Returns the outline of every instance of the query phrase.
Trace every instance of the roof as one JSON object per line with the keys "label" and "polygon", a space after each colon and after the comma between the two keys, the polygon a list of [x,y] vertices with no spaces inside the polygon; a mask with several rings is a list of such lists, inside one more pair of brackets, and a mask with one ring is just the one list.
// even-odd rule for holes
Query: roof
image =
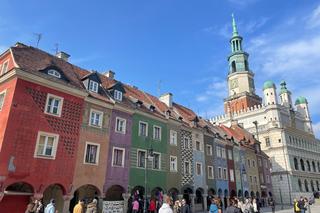
{"label": "roof", "polygon": [[275,84],[270,80],[269,80],[265,82],[263,86],[263,90],[270,88],[275,88]]}
{"label": "roof", "polygon": [[296,99],[295,104],[296,105],[303,104],[307,104],[308,103],[306,98],[302,96],[300,96]]}

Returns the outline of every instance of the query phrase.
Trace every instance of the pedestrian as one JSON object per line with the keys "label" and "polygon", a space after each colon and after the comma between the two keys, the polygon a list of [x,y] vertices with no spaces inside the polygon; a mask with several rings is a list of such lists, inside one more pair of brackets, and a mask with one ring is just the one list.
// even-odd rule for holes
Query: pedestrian
{"label": "pedestrian", "polygon": [[180,213],[181,211],[181,202],[178,200],[176,200],[174,204],[173,211],[173,213]]}
{"label": "pedestrian", "polygon": [[187,204],[185,199],[182,199],[181,212],[182,213],[191,213],[191,211],[189,205]]}
{"label": "pedestrian", "polygon": [[25,213],[34,213],[36,212],[37,204],[37,200],[33,199],[35,198],[30,198],[30,200],[25,211]]}
{"label": "pedestrian", "polygon": [[217,204],[218,201],[216,201],[218,200],[213,198],[211,201],[211,203],[209,209],[209,213],[218,213],[219,211]]}
{"label": "pedestrian", "polygon": [[55,213],[56,212],[55,209],[55,200],[53,199],[51,199],[50,202],[46,207],[44,211],[44,213]]}
{"label": "pedestrian", "polygon": [[139,203],[137,199],[136,198],[132,204],[132,212],[134,213],[138,213],[139,209]]}
{"label": "pedestrian", "polygon": [[258,211],[258,207],[257,200],[255,199],[253,199],[252,204],[253,208],[253,212],[256,213],[260,212]]}
{"label": "pedestrian", "polygon": [[154,198],[153,197],[150,201],[149,207],[148,210],[150,213],[155,213],[156,211],[156,202]]}
{"label": "pedestrian", "polygon": [[161,207],[158,212],[161,213],[173,213],[173,212],[170,206],[171,202],[171,198],[169,196],[165,195],[163,197],[163,203]]}
{"label": "pedestrian", "polygon": [[229,203],[230,203],[228,207],[227,207],[225,212],[228,213],[239,213],[241,212],[239,208],[237,206],[237,201],[235,199],[231,198],[229,201]]}
{"label": "pedestrian", "polygon": [[251,199],[247,199],[249,198],[245,199],[244,208],[244,209],[243,213],[252,213],[253,211],[253,205],[251,203]]}
{"label": "pedestrian", "polygon": [[293,206],[294,204],[294,213],[301,213],[301,211],[298,205],[298,203],[297,199],[294,199]]}
{"label": "pedestrian", "polygon": [[270,198],[269,205],[271,207],[272,211],[272,213],[275,213],[275,203],[273,199],[274,198]]}
{"label": "pedestrian", "polygon": [[38,213],[44,213],[44,207],[43,203],[41,199],[40,199],[38,200],[37,201],[37,208],[35,212]]}
{"label": "pedestrian", "polygon": [[84,207],[84,199],[80,199],[78,202],[78,204],[74,207],[73,212],[74,213],[83,213]]}
{"label": "pedestrian", "polygon": [[93,199],[93,201],[87,205],[86,213],[97,213],[98,212],[97,209],[97,199]]}
{"label": "pedestrian", "polygon": [[309,202],[307,198],[305,196],[304,201],[304,205],[305,211],[306,213],[309,208]]}

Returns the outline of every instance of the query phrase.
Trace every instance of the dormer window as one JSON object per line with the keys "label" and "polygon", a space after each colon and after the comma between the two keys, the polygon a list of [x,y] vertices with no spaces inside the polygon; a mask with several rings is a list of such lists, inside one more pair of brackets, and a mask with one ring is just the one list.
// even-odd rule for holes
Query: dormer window
{"label": "dormer window", "polygon": [[151,112],[154,112],[155,110],[155,106],[151,105],[150,106],[149,108]]}
{"label": "dormer window", "polygon": [[94,81],[90,80],[89,83],[89,91],[91,91],[97,93],[98,93],[98,83]]}
{"label": "dormer window", "polygon": [[51,69],[49,70],[48,71],[48,75],[49,75],[53,76],[57,78],[61,78],[61,75],[57,70]]}
{"label": "dormer window", "polygon": [[115,90],[114,93],[114,98],[118,101],[122,101],[122,92],[117,90]]}

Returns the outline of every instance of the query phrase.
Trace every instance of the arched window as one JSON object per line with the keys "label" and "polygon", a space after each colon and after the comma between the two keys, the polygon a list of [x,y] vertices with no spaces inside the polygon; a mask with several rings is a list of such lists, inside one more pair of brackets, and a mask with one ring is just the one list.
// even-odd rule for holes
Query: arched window
{"label": "arched window", "polygon": [[57,78],[61,78],[61,75],[57,70],[51,69],[49,71],[48,69],[48,74]]}
{"label": "arched window", "polygon": [[316,162],[312,161],[313,172],[316,172],[316,168],[315,163]]}
{"label": "arched window", "polygon": [[307,166],[309,173],[311,170],[311,168],[310,163],[307,159],[306,163],[307,161]]}
{"label": "arched window", "polygon": [[311,180],[310,184],[311,182],[311,189],[313,193],[315,190],[313,180]]}
{"label": "arched window", "polygon": [[303,159],[300,159],[300,162],[302,171],[305,171],[304,163]]}
{"label": "arched window", "polygon": [[318,192],[319,191],[320,191],[319,183],[318,179],[316,182]]}
{"label": "arched window", "polygon": [[302,192],[302,184],[300,179],[298,179],[298,181],[299,191]]}
{"label": "arched window", "polygon": [[245,71],[249,71],[249,68],[247,60],[244,61],[245,65]]}
{"label": "arched window", "polygon": [[294,158],[294,166],[295,170],[299,170],[298,166],[298,162],[297,158]]}
{"label": "arched window", "polygon": [[232,73],[236,72],[236,65],[235,61],[232,61],[231,65],[231,69]]}
{"label": "arched window", "polygon": [[305,187],[305,191],[308,192],[309,192],[308,183],[306,179],[304,182]]}

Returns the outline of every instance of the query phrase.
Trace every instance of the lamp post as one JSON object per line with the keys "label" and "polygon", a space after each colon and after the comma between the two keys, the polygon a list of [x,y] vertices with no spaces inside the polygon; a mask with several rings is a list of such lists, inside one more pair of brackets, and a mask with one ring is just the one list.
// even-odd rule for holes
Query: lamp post
{"label": "lamp post", "polygon": [[148,160],[150,160],[153,156],[153,151],[152,147],[148,149],[147,150],[147,155],[145,157],[145,175],[144,180],[145,178],[145,182],[144,185],[145,183],[144,189],[145,187],[145,195],[144,208],[144,212],[147,213],[147,170]]}

